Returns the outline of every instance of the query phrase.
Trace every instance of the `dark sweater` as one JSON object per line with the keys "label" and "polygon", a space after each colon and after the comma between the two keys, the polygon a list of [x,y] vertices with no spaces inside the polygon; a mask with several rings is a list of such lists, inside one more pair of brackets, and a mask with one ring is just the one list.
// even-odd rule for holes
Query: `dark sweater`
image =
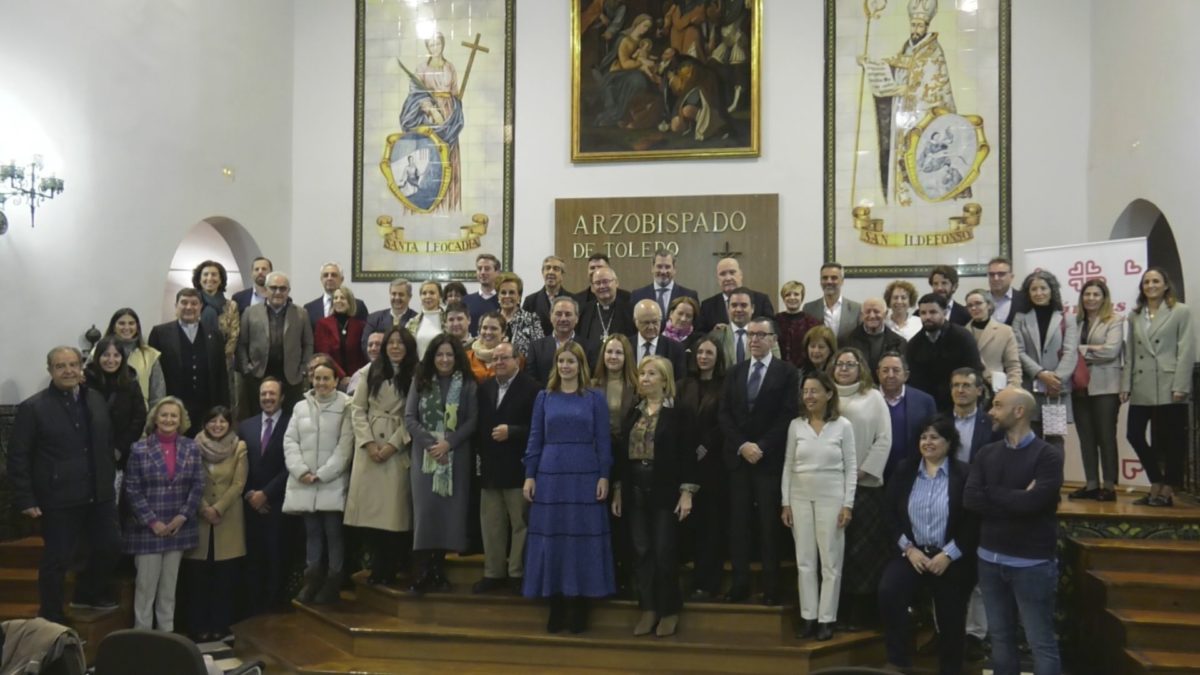
{"label": "dark sweater", "polygon": [[[1022,447],[1011,447],[1003,440],[988,444],[977,450],[964,493],[965,508],[981,514],[981,525],[979,547],[998,554],[1038,560],[1055,559],[1057,535],[1056,511],[1062,485],[1064,454],[1060,448],[1035,437]],[[1027,489],[1032,480],[1037,482],[1032,489]]]}

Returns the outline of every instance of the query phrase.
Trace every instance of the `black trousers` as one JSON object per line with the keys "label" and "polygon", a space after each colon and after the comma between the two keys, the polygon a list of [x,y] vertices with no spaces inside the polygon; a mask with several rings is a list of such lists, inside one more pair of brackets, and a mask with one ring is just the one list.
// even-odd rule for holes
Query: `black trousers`
{"label": "black trousers", "polygon": [[750,590],[750,563],[751,529],[757,529],[762,568],[762,589],[766,595],[777,595],[779,584],[779,540],[783,527],[779,515],[781,510],[780,471],[757,466],[744,466],[729,475],[730,506],[729,511],[730,555],[733,574],[731,593],[740,594]]}
{"label": "black trousers", "polygon": [[629,531],[635,558],[635,572],[639,597],[639,609],[653,611],[661,617],[678,614],[682,605],[678,567],[678,521],[673,511],[656,503],[653,487],[653,467],[632,461],[629,485],[625,487],[629,498],[625,515],[629,521]]}
{"label": "black trousers", "polygon": [[259,513],[247,505],[244,511],[244,517],[247,553],[243,575],[247,613],[251,616],[269,612],[282,604],[283,557],[282,538],[283,523],[281,514],[277,510],[266,514]]}
{"label": "black trousers", "polygon": [[60,623],[66,623],[63,606],[65,575],[71,564],[79,542],[86,542],[89,552],[87,565],[76,577],[75,600],[87,604],[103,600],[112,600],[111,576],[120,555],[120,538],[116,516],[116,503],[112,500],[73,507],[43,510],[41,518],[44,543],[43,555],[39,568],[38,584],[40,600],[39,616]]}
{"label": "black trousers", "polygon": [[[215,535],[210,532],[207,560],[184,559],[181,573],[186,600],[186,614],[188,630],[193,636],[212,634],[226,635],[234,619],[234,593],[243,559],[239,558],[218,561],[214,559]],[[200,527],[213,528],[209,523],[202,523]]]}
{"label": "black trousers", "polygon": [[728,540],[726,519],[729,497],[724,473],[718,479],[702,481],[701,490],[693,496],[693,513],[683,523],[690,533],[694,564],[693,585],[695,589],[706,591],[714,595],[720,593],[723,574],[724,550]]}
{"label": "black trousers", "polygon": [[[1163,484],[1182,489],[1188,445],[1187,435],[1188,427],[1188,407],[1186,403],[1151,406],[1129,405],[1127,425],[1127,437],[1142,464],[1148,479],[1152,484]],[[1153,443],[1147,442],[1146,431],[1149,426]]]}
{"label": "black trousers", "polygon": [[411,532],[394,532],[380,529],[360,528],[371,557],[371,564],[370,575],[373,580],[389,583],[393,581],[402,566],[407,567],[411,551]]}
{"label": "black trousers", "polygon": [[963,666],[963,653],[965,634],[966,607],[973,584],[973,578],[962,559],[951,563],[941,577],[929,573],[919,574],[905,558],[897,556],[890,561],[884,571],[879,588],[879,608],[885,624],[885,639],[889,663],[902,667],[911,667],[913,639],[908,609],[914,602],[919,591],[926,589],[932,594],[939,633],[939,672],[945,675],[961,673]]}

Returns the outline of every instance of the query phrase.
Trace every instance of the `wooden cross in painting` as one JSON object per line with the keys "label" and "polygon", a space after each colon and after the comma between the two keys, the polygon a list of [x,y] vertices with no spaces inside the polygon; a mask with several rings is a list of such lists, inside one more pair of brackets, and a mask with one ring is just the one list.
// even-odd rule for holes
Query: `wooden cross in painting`
{"label": "wooden cross in painting", "polygon": [[462,84],[459,90],[459,98],[461,99],[464,95],[475,57],[477,52],[490,53],[489,48],[480,45],[481,34],[477,32],[473,42],[462,42],[461,46],[471,50],[465,70],[463,78]]}

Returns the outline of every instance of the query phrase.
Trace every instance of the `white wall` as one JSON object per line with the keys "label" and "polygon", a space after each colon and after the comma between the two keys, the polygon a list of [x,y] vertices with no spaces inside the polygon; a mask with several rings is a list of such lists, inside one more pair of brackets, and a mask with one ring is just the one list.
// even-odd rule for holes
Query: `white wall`
{"label": "white wall", "polygon": [[[0,26],[0,63],[4,63],[3,102],[20,106],[24,116],[0,107],[0,158],[38,150],[55,159],[66,186],[62,196],[38,209],[36,229],[30,230],[28,210],[9,206],[10,232],[0,239],[0,264],[5,280],[0,302],[0,403],[16,403],[47,382],[41,359],[52,344],[77,344],[91,323],[103,329],[114,309],[125,304],[136,307],[149,324],[159,315],[162,287],[176,247],[191,227],[209,216],[224,216],[244,224],[266,251],[288,258],[292,155],[292,12],[289,0],[104,0],[4,0]],[[27,139],[38,134],[13,118],[41,127],[41,142],[32,146]],[[233,181],[220,174],[223,165],[235,168]]]}
{"label": "white wall", "polygon": [[[553,199],[567,197],[676,195],[741,192],[780,192],[780,279],[797,277],[814,288],[822,256],[823,124],[823,3],[818,0],[765,0],[762,135],[762,156],[755,160],[733,160],[573,165],[570,161],[570,3],[518,0],[516,23],[515,269],[532,288],[538,284],[540,259],[553,251]],[[1013,0],[1012,135],[1014,253],[1027,246],[1072,243],[1086,237],[1086,180],[1089,106],[1091,101],[1090,38],[1091,4],[1086,0],[1058,0],[1053,3]],[[353,4],[298,0],[296,6],[295,161],[293,266],[301,272],[292,285],[305,300],[319,293],[317,270],[323,260],[350,261],[351,241],[345,228],[350,216],[353,106]],[[386,305],[386,285],[358,283],[354,289],[372,308]],[[881,293],[886,280],[848,280],[846,293],[852,298]],[[319,175],[308,165],[319,160],[330,171]],[[967,279],[961,286],[982,285],[983,279]],[[685,270],[683,275],[713,272]]]}
{"label": "white wall", "polygon": [[1195,213],[1196,177],[1200,175],[1200,156],[1196,151],[1200,126],[1197,122],[1194,68],[1200,61],[1200,48],[1192,30],[1200,19],[1200,4],[1190,0],[1096,0],[1094,13],[1091,64],[1095,86],[1092,97],[1090,145],[1091,155],[1087,173],[1089,234],[1093,238],[1106,238],[1127,205],[1138,197],[1154,203],[1170,223],[1185,270],[1184,282],[1192,297],[1200,293],[1197,274],[1187,275],[1188,254],[1200,251],[1200,234],[1194,225]]}

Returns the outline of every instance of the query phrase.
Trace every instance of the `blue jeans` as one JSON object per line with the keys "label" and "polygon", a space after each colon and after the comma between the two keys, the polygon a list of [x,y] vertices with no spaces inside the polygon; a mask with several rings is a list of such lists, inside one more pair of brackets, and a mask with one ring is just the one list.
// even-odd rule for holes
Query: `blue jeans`
{"label": "blue jeans", "polygon": [[983,593],[992,644],[992,667],[995,675],[1019,675],[1020,668],[1017,644],[1018,616],[1033,654],[1035,675],[1060,675],[1061,666],[1054,624],[1054,613],[1059,571],[1055,560],[1029,567],[1022,568],[999,565],[981,559],[978,563],[979,585]]}

